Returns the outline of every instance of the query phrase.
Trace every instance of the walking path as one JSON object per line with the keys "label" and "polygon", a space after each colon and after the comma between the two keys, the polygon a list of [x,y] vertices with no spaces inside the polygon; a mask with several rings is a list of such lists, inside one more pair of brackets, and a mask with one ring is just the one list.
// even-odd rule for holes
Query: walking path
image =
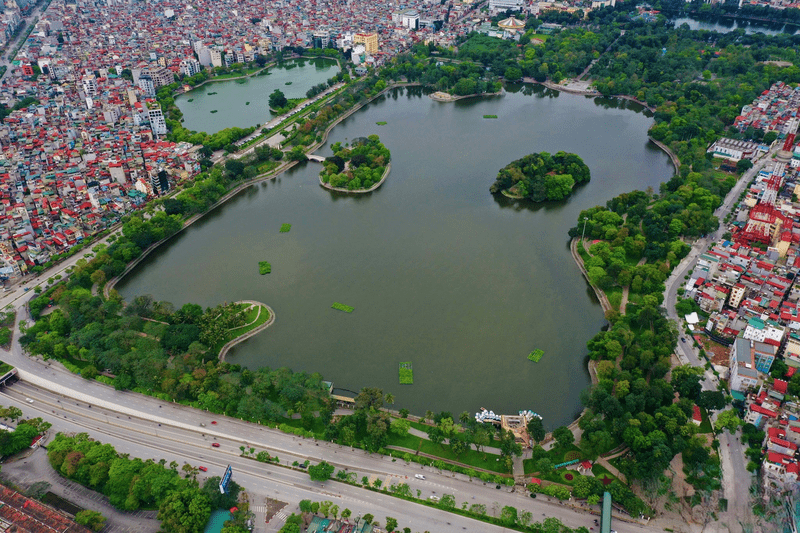
{"label": "walking path", "polygon": [[229,341],[220,349],[219,360],[224,361],[229,350],[236,345],[266,329],[274,323],[275,319],[275,313],[270,307],[263,303],[255,301],[243,300],[234,303],[239,304],[250,304],[248,310],[257,305],[259,310],[255,319],[249,323],[234,329],[244,328],[258,322],[263,307],[269,314],[269,320],[251,330]]}
{"label": "walking path", "polygon": [[587,281],[594,291],[604,312],[604,313],[613,309],[609,302],[605,293],[593,284],[592,285],[582,259],[577,250],[577,244],[581,239],[574,237],[570,244],[570,248],[573,258]]}

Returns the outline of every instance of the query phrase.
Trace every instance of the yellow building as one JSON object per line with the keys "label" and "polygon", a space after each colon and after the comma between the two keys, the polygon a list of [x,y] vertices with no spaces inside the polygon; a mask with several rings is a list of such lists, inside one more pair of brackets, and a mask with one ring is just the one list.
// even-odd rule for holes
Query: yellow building
{"label": "yellow building", "polygon": [[378,52],[379,46],[378,41],[378,37],[376,33],[364,34],[359,33],[354,35],[353,42],[357,44],[362,42],[365,46],[365,50],[368,54],[372,54]]}

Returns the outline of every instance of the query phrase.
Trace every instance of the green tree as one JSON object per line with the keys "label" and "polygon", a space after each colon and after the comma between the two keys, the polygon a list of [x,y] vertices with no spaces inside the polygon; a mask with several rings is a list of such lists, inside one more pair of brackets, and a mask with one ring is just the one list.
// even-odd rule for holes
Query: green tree
{"label": "green tree", "polygon": [[288,101],[283,92],[276,88],[269,96],[269,107],[273,109],[279,109],[283,108],[287,105]]}
{"label": "green tree", "polygon": [[105,527],[106,519],[101,513],[90,510],[81,510],[75,516],[75,521],[79,524],[85,526],[93,531],[97,532],[101,531]]}
{"label": "green tree", "polygon": [[530,437],[537,445],[540,442],[545,439],[546,433],[541,418],[534,417],[527,423],[527,430]]}
{"label": "green tree", "polygon": [[718,414],[717,419],[714,424],[717,431],[721,431],[723,429],[728,429],[729,433],[733,433],[742,425],[742,421],[734,409],[723,411]]}
{"label": "green tree", "polygon": [[329,480],[335,469],[334,465],[331,465],[325,461],[322,461],[316,465],[312,466],[308,468],[308,472],[310,477],[313,481],[324,481]]}
{"label": "green tree", "polygon": [[396,519],[392,517],[387,516],[386,519],[386,531],[390,533],[394,531],[397,527],[398,523]]}
{"label": "green tree", "polygon": [[564,426],[562,426],[553,430],[553,437],[557,442],[559,447],[567,447],[573,444],[574,440],[574,435],[570,429]]}
{"label": "green tree", "polygon": [[211,503],[206,495],[196,488],[186,488],[171,493],[164,499],[159,507],[158,518],[161,523],[161,530],[173,533],[196,533],[204,529],[211,515]]}

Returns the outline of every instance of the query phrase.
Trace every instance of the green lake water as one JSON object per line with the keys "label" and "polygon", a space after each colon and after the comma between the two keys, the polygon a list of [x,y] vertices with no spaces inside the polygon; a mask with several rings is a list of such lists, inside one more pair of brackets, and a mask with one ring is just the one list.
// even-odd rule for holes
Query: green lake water
{"label": "green lake water", "polygon": [[[336,61],[322,58],[287,61],[284,65],[269,68],[269,75],[252,76],[243,80],[232,80],[209,83],[175,98],[175,102],[183,114],[183,126],[190,130],[205,132],[211,134],[229,127],[248,127],[266,123],[275,116],[269,113],[268,97],[276,89],[281,90],[287,98],[304,98],[310,88],[326,81],[337,74],[340,70]],[[210,113],[214,109],[218,113]]]}
{"label": "green lake water", "polygon": [[[482,407],[506,414],[529,408],[543,415],[547,428],[571,422],[580,410],[579,392],[589,384],[586,342],[605,325],[602,310],[569,253],[567,232],[582,209],[601,204],[623,192],[657,186],[674,174],[667,156],[647,141],[646,132],[653,121],[633,104],[557,93],[537,87],[523,87],[503,96],[437,104],[418,89],[399,89],[363,108],[331,131],[329,143],[377,133],[392,153],[392,170],[385,184],[373,194],[353,196],[332,193],[318,186],[319,163],[305,163],[273,180],[247,189],[150,255],[117,288],[127,300],[140,293],[176,304],[195,302],[205,306],[245,299],[260,300],[273,308],[278,318],[270,328],[232,349],[227,360],[254,368],[266,365],[320,373],[337,387],[353,391],[372,385],[396,395],[395,409],[405,407],[418,414],[432,411],[473,412]],[[560,150],[578,153],[591,169],[592,179],[564,203],[535,205],[491,195],[488,190],[501,166],[531,152]],[[414,385],[399,385],[398,363],[413,362]],[[330,309],[334,301],[355,307],[351,314]],[[259,276],[258,261],[271,262],[272,274]],[[526,356],[537,347],[546,353],[538,364]],[[293,224],[290,233],[278,233],[282,223]],[[496,120],[482,119],[485,114],[498,115]],[[329,156],[327,145],[317,153]]]}

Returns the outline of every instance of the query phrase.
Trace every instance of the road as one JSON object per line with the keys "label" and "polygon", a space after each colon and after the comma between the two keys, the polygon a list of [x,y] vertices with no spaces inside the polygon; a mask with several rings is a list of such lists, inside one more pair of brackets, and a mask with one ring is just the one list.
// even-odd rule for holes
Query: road
{"label": "road", "polygon": [[[156,407],[157,415],[142,412],[140,417],[123,414],[119,411],[72,399],[22,381],[0,391],[3,405],[17,405],[29,416],[39,416],[54,424],[54,431],[84,431],[101,441],[110,443],[121,452],[135,457],[173,460],[209,467],[208,476],[220,475],[228,464],[232,464],[235,480],[260,501],[267,496],[290,502],[287,512],[297,510],[296,505],[301,499],[329,500],[356,513],[371,513],[382,521],[385,516],[398,517],[401,527],[407,526],[417,531],[500,531],[504,529],[448,513],[334,481],[322,483],[312,481],[305,472],[257,462],[240,456],[240,448],[243,444],[278,455],[283,466],[296,461],[327,459],[339,469],[355,472],[358,480],[365,476],[376,476],[385,484],[407,483],[413,493],[425,498],[434,495],[453,494],[459,507],[462,502],[485,504],[489,512],[507,505],[531,512],[535,520],[553,516],[572,528],[593,525],[593,515],[541,498],[533,499],[504,487],[498,490],[479,481],[471,481],[465,476],[440,473],[434,469],[327,443],[299,438],[238,420],[220,417],[181,406],[167,405]],[[159,402],[133,393],[117,393],[123,396],[131,411],[141,404]],[[615,520],[615,529],[621,533],[629,533],[654,529]],[[416,472],[425,475],[425,480],[414,479]],[[158,423],[173,417],[181,422]],[[219,442],[220,448],[212,448],[211,442]],[[198,426],[204,420],[205,428]]]}
{"label": "road", "polygon": [[[664,306],[669,319],[677,325],[680,337],[675,352],[682,364],[690,364],[697,367],[705,365],[694,345],[692,339],[686,336],[682,329],[682,317],[678,316],[675,306],[677,302],[677,290],[686,282],[684,278],[695,265],[697,257],[706,251],[710,245],[720,240],[727,229],[723,221],[737,203],[740,195],[766,163],[772,160],[772,155],[781,147],[777,145],[749,170],[745,172],[715,212],[720,222],[720,226],[715,232],[697,240],[693,245],[689,253],[673,271],[666,283]],[[725,433],[719,437],[722,443],[721,464],[723,472],[723,496],[728,499],[728,513],[722,513],[723,521],[727,521],[734,532],[742,521],[749,521],[752,517],[749,494],[749,488],[752,482],[752,474],[745,469],[743,452],[736,450],[738,440]],[[717,390],[719,381],[711,370],[706,370],[701,384],[703,390]],[[731,444],[729,451],[727,444]]]}
{"label": "road", "polygon": [[20,32],[13,40],[6,45],[2,56],[0,56],[0,66],[8,67],[0,78],[0,82],[10,71],[11,62],[14,58],[7,55],[17,48],[19,41],[28,35],[27,28],[33,24],[37,23],[44,9],[45,4],[49,6],[49,2],[45,0],[39,3],[21,23]]}
{"label": "road", "polygon": [[[230,462],[238,470],[256,477],[237,476],[237,482],[252,493],[279,496],[294,506],[303,498],[319,499],[323,496],[355,511],[358,505],[377,516],[384,512],[390,516],[411,518],[413,529],[448,532],[447,521],[470,530],[501,531],[476,522],[447,514],[441,515],[425,507],[334,482],[335,491],[326,490],[309,480],[308,475],[238,457],[242,444],[278,456],[284,466],[295,462],[326,460],[338,468],[356,472],[358,479],[365,475],[379,477],[383,482],[408,483],[413,493],[425,498],[433,495],[452,494],[458,503],[480,503],[491,509],[509,505],[532,512],[535,517],[556,517],[569,527],[591,526],[594,517],[585,510],[575,509],[544,497],[532,499],[525,494],[504,487],[499,489],[463,475],[446,472],[326,442],[316,442],[232,418],[215,415],[178,404],[165,403],[154,398],[130,392],[119,391],[98,382],[85,380],[67,371],[58,362],[47,362],[25,356],[19,344],[17,328],[11,350],[0,354],[1,359],[17,367],[23,380],[1,391],[3,405],[17,402],[28,416],[40,416],[59,427],[64,422],[78,424],[97,439],[111,443],[121,451],[142,458],[164,458],[208,467],[213,475]],[[615,529],[621,533],[662,529],[663,525],[647,527],[615,520]],[[271,485],[265,485],[263,475],[280,481],[277,495]],[[217,449],[210,447],[214,440],[222,445]],[[424,475],[426,480],[414,479],[416,473]],[[424,526],[423,520],[433,520]]]}

